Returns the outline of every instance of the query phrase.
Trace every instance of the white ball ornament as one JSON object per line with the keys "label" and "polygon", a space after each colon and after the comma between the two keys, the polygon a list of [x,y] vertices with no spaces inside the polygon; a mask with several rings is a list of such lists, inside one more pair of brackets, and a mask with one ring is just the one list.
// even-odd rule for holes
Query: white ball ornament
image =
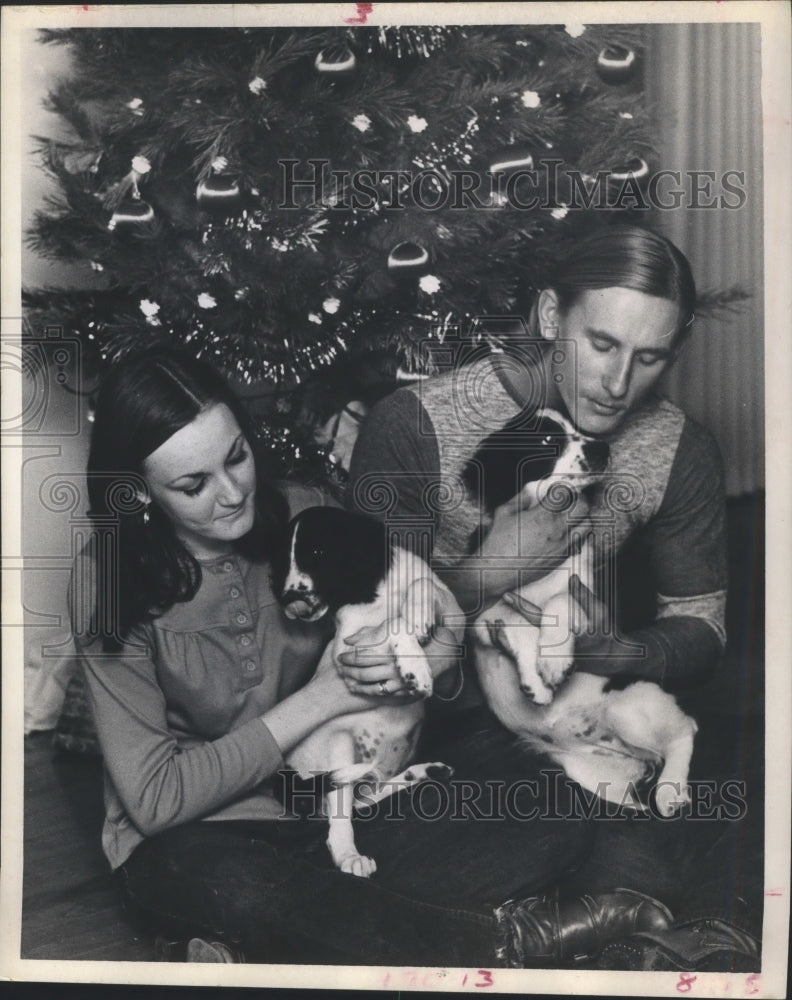
{"label": "white ball ornament", "polygon": [[132,169],[137,173],[141,175],[147,174],[151,170],[151,165],[149,161],[145,156],[138,155],[132,158]]}
{"label": "white ball ornament", "polygon": [[152,325],[161,325],[157,315],[160,310],[160,305],[157,303],[147,299],[140,300],[140,309],[146,318],[146,322]]}
{"label": "white ball ornament", "polygon": [[369,130],[372,123],[370,118],[364,114],[358,114],[351,121],[352,126],[361,132],[365,132]]}
{"label": "white ball ornament", "polygon": [[419,286],[422,291],[428,294],[435,294],[440,290],[441,284],[440,280],[435,275],[427,274],[420,278],[419,282]]}

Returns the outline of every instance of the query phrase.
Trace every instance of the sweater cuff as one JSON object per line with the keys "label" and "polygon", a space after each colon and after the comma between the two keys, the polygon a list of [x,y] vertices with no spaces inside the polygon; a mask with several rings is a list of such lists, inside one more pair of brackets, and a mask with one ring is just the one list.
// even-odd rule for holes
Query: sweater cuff
{"label": "sweater cuff", "polygon": [[263,749],[262,764],[264,771],[263,778],[270,777],[285,766],[282,750],[272,734],[263,718],[259,717],[256,721],[260,724]]}
{"label": "sweater cuff", "polygon": [[[708,680],[720,657],[722,650],[720,640],[707,621],[693,617],[679,616],[660,619],[647,628],[635,631],[621,637],[580,636],[576,644],[576,667],[581,670],[603,676],[649,680],[671,690],[678,690],[704,683]],[[632,653],[626,644],[636,647]]]}

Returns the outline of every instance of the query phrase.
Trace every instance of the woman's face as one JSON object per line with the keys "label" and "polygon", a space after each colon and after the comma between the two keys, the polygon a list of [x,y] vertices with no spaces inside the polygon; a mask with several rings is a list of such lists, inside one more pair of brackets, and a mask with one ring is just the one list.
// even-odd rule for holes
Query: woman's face
{"label": "woman's face", "polygon": [[210,558],[229,551],[230,544],[252,530],[255,514],[255,464],[250,448],[233,414],[225,404],[218,403],[203,411],[190,423],[175,433],[143,461],[142,471],[152,498],[170,519],[178,536],[197,558]]}

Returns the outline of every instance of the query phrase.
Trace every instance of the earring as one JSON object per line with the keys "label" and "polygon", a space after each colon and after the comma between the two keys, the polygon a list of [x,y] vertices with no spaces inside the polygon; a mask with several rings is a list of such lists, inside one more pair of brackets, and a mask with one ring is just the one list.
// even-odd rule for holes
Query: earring
{"label": "earring", "polygon": [[550,340],[554,340],[558,338],[558,327],[555,325],[549,325],[542,328],[542,335],[544,339]]}
{"label": "earring", "polygon": [[150,516],[148,507],[148,503],[143,512],[142,518],[142,522],[144,526],[148,526],[150,522]]}

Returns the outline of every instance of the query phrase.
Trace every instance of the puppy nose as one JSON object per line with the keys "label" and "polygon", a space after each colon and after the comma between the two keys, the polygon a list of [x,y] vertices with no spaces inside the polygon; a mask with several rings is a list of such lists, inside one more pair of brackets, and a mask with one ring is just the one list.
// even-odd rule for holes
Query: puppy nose
{"label": "puppy nose", "polygon": [[609,455],[609,447],[606,441],[589,441],[584,443],[583,449],[584,457],[593,472],[602,472],[606,468]]}

